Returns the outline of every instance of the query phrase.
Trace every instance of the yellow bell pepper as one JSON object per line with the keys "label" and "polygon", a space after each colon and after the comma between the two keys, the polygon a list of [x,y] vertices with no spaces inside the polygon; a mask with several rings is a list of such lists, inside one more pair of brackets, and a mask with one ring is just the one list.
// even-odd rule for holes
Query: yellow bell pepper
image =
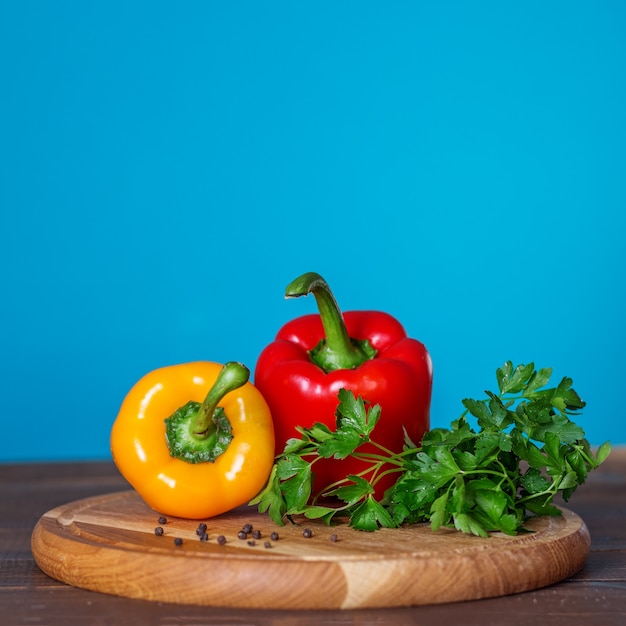
{"label": "yellow bell pepper", "polygon": [[110,442],[113,459],[120,472],[151,508],[162,514],[183,518],[198,519],[213,517],[245,503],[258,494],[266,483],[273,465],[275,449],[273,424],[269,408],[262,395],[249,381],[249,370],[239,363],[232,362],[225,365],[203,361],[175,365],[154,370],[138,381],[125,398],[112,428]]}

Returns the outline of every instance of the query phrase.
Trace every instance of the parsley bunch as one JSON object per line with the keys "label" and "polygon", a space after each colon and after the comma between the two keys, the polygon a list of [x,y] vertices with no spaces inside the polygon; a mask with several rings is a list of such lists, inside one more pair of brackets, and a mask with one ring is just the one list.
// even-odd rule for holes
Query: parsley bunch
{"label": "parsley bunch", "polygon": [[[345,389],[340,390],[335,431],[318,422],[309,428],[298,428],[301,437],[289,440],[274,466],[265,489],[251,502],[281,525],[296,514],[330,523],[344,521],[356,529],[374,531],[381,527],[393,528],[406,523],[430,522],[433,531],[443,526],[481,536],[497,530],[513,536],[521,530],[529,515],[558,515],[561,511],[551,503],[558,493],[566,503],[578,486],[585,482],[589,471],[599,466],[611,452],[608,441],[593,454],[582,428],[569,418],[578,414],[585,404],[573,388],[571,378],[565,378],[555,387],[547,388],[552,372],[550,368],[536,370],[533,364],[515,366],[509,361],[496,371],[498,393],[487,391],[485,399],[463,399],[465,411],[448,429],[434,429],[425,434],[419,448],[408,440],[402,453],[394,453],[377,444],[372,434],[382,414],[380,405],[371,406]],[[322,458],[344,459],[350,456],[367,462],[369,467],[358,475],[349,475],[312,498],[312,485],[315,463]],[[398,479],[379,501],[375,495],[375,486],[381,476],[390,472],[398,472]],[[476,429],[470,425],[469,415],[477,425]]]}

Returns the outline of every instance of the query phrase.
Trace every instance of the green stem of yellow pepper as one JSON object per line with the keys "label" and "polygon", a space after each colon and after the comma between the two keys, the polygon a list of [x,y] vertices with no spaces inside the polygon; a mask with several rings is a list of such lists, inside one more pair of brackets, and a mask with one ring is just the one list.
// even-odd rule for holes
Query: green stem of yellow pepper
{"label": "green stem of yellow pepper", "polygon": [[216,380],[199,409],[196,416],[192,421],[190,428],[192,434],[200,439],[204,439],[209,436],[212,425],[212,420],[219,403],[226,394],[242,386],[249,380],[250,372],[245,366],[237,362],[229,362],[224,365]]}
{"label": "green stem of yellow pepper", "polygon": [[175,457],[190,463],[212,462],[227,449],[233,437],[231,425],[222,407],[217,406],[226,394],[246,384],[250,375],[248,368],[237,362],[229,362],[224,365],[211,389],[202,403],[191,401],[178,409],[165,420],[166,428],[166,440],[171,456]]}

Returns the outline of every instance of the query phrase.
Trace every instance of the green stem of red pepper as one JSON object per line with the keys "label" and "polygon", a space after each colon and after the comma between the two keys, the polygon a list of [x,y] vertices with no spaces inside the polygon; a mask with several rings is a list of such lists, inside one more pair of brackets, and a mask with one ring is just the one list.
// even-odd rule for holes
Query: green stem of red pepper
{"label": "green stem of red pepper", "polygon": [[368,340],[361,340],[349,337],[341,311],[327,283],[321,275],[313,272],[308,272],[297,278],[288,285],[285,292],[285,298],[294,298],[313,294],[316,300],[319,312],[324,329],[325,337],[318,345],[309,352],[310,357],[313,362],[327,372],[342,369],[354,369],[375,356],[376,352]]}
{"label": "green stem of red pepper", "polygon": [[250,372],[245,366],[237,362],[230,362],[225,364],[203,402],[190,401],[165,420],[166,428],[166,438],[171,456],[175,457],[190,463],[212,462],[227,449],[233,437],[231,424],[222,407],[217,406],[226,394],[244,385],[249,379]]}

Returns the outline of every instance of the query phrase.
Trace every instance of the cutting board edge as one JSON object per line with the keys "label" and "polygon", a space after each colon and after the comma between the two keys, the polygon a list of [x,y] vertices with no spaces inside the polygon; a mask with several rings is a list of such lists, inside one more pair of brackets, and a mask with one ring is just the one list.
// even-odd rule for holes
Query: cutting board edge
{"label": "cutting board edge", "polygon": [[[533,570],[527,567],[523,575],[513,578],[499,575],[509,567],[510,559],[501,560],[497,552],[479,551],[466,555],[466,562],[459,559],[453,579],[446,575],[444,564],[437,564],[448,584],[417,587],[408,582],[391,588],[384,583],[391,578],[413,581],[426,569],[413,558],[378,559],[369,563],[365,586],[362,582],[364,576],[362,559],[333,564],[327,560],[308,560],[298,575],[290,576],[291,582],[306,589],[305,577],[330,581],[313,592],[303,593],[288,590],[281,582],[280,568],[289,560],[278,557],[263,563],[261,559],[240,559],[250,571],[240,570],[234,574],[252,589],[260,579],[274,583],[277,588],[254,594],[228,597],[222,588],[208,594],[196,589],[191,589],[183,583],[149,586],[124,566],[126,547],[95,546],[89,541],[83,541],[80,549],[81,538],[67,531],[65,538],[55,530],[56,519],[66,508],[62,506],[51,510],[40,519],[32,531],[31,546],[36,563],[44,573],[66,584],[100,593],[153,601],[206,606],[285,609],[290,610],[384,608],[448,603],[514,594],[548,586],[573,575],[583,567],[589,552],[591,539],[588,528],[581,518],[567,509],[562,509],[571,532],[551,543],[539,546],[545,560],[541,578],[533,577]],[[194,559],[195,569],[209,576],[222,567],[232,574],[234,565],[226,559],[212,558],[199,567],[204,559]],[[141,562],[159,570],[170,566],[172,560],[166,555],[133,553],[134,563]],[[93,562],[98,561],[101,572],[109,568],[131,572],[128,577],[93,578]],[[473,567],[478,566],[486,572],[482,581],[474,582],[470,580]],[[531,542],[515,545],[516,559],[533,548]],[[462,591],[455,583],[464,577],[468,580]],[[241,581],[233,586],[240,587]]]}

